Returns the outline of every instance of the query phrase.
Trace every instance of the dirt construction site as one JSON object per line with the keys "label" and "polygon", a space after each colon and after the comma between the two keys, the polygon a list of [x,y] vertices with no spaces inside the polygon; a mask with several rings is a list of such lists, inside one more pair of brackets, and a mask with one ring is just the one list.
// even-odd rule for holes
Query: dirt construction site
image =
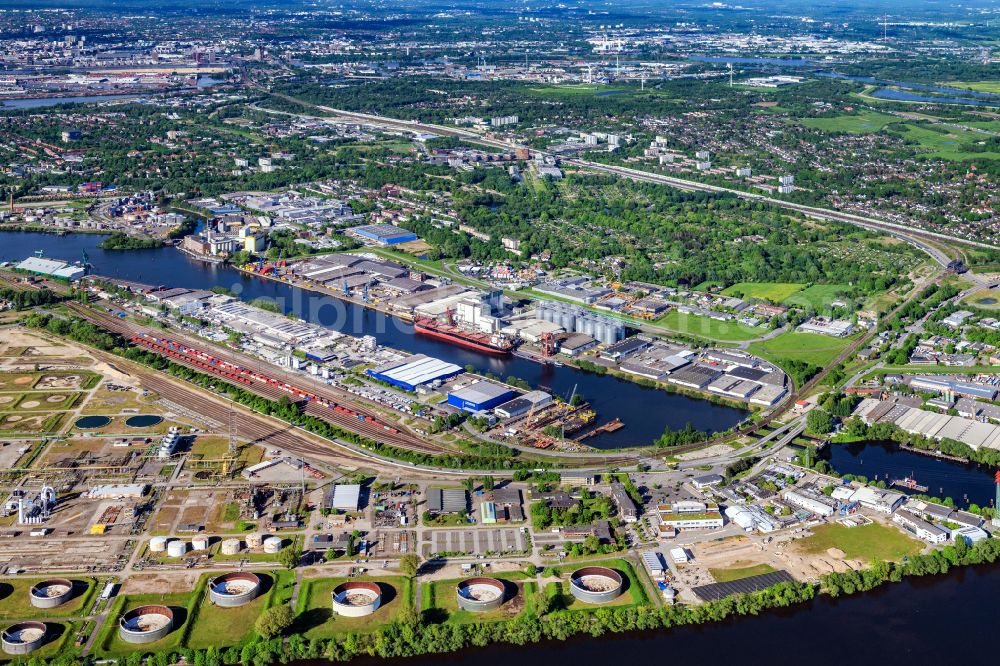
{"label": "dirt construction site", "polygon": [[710,570],[733,570],[763,567],[786,571],[798,581],[816,581],[824,574],[862,569],[866,566],[864,562],[845,558],[844,553],[836,548],[817,554],[807,552],[798,545],[797,540],[808,535],[808,529],[801,528],[793,532],[774,537],[758,536],[751,537],[742,535],[696,543],[688,547],[692,555],[692,561],[679,567],[677,573],[678,582],[684,587],[695,587],[716,582]]}

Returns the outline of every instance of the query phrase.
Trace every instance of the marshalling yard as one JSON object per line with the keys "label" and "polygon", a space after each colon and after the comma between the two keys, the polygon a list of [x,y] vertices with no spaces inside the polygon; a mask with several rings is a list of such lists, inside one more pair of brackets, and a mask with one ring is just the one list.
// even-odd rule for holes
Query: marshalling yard
{"label": "marshalling yard", "polygon": [[[826,478],[792,463],[790,446],[802,433],[804,413],[794,409],[755,435],[681,454],[667,467],[653,454],[576,455],[560,461],[577,469],[512,482],[509,473],[451,470],[398,461],[344,440],[323,439],[167,374],[17,323],[7,312],[0,350],[0,561],[0,619],[20,632],[22,646],[43,657],[71,645],[93,656],[121,656],[135,650],[239,643],[263,609],[274,603],[291,603],[306,637],[337,636],[394,619],[408,606],[429,622],[500,621],[526,611],[536,590],[560,589],[570,612],[606,605],[697,603],[787,580],[814,581],[827,572],[863,568],[870,559],[899,559],[956,538],[973,541],[989,536],[980,516],[907,498],[904,494]],[[139,322],[149,304],[104,300],[91,307],[66,302],[62,308],[127,338],[132,344],[272,400],[286,400],[340,428],[404,449],[438,455],[460,450],[454,435],[429,433],[437,413],[422,414],[412,406],[448,405],[455,397],[500,401],[478,412],[535,408],[507,404],[516,398],[473,386],[484,381],[460,370],[431,387],[438,401],[422,392],[400,390],[379,379],[414,359],[376,345],[221,298],[211,317],[243,337],[243,348],[235,351],[214,327],[191,330],[175,319],[169,332]],[[311,356],[276,354],[264,335],[305,338]],[[721,476],[729,462],[752,454],[757,462],[736,480]],[[414,553],[423,563],[417,577],[402,573],[401,558]],[[645,471],[608,470],[640,461]],[[542,462],[549,453],[528,448]]]}

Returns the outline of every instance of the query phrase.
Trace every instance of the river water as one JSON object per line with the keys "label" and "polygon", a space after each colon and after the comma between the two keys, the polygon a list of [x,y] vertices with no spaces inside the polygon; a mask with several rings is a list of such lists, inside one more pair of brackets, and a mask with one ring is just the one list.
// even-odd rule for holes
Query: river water
{"label": "river water", "polygon": [[963,509],[971,503],[990,507],[995,496],[995,488],[992,470],[983,466],[958,462],[901,449],[894,442],[880,443],[832,444],[823,452],[823,456],[839,474],[863,475],[870,480],[880,479],[889,483],[892,479],[912,477],[921,485],[928,486],[927,495],[943,498],[950,497]]}
{"label": "river water", "polygon": [[85,251],[96,274],[158,285],[206,289],[218,285],[232,290],[243,299],[269,298],[276,301],[285,312],[292,312],[302,318],[355,336],[374,335],[381,344],[413,353],[422,353],[464,366],[471,364],[481,371],[488,371],[504,377],[518,377],[568,399],[574,388],[594,406],[601,422],[620,417],[627,426],[613,433],[606,433],[586,440],[594,448],[609,449],[646,445],[661,435],[666,427],[681,429],[689,422],[697,429],[717,432],[735,425],[745,417],[746,411],[655,389],[645,388],[626,380],[584,372],[574,368],[548,366],[517,357],[497,358],[416,334],[408,323],[333,297],[315,294],[286,284],[247,276],[229,267],[196,261],[172,247],[135,251],[105,251],[97,247],[103,236],[83,234],[56,235],[26,232],[0,232],[0,260],[20,261],[42,249],[45,257],[78,262]]}
{"label": "river water", "polygon": [[31,98],[9,99],[0,100],[0,109],[28,109],[48,107],[63,104],[75,104],[119,100],[138,99],[142,96],[131,94],[110,94],[108,95],[73,96],[42,98]]}
{"label": "river water", "polygon": [[[524,666],[624,664],[736,664],[750,666],[883,666],[887,664],[953,664],[962,660],[986,664],[995,647],[993,611],[1000,592],[1000,565],[955,569],[947,575],[907,580],[866,593],[837,599],[823,597],[806,604],[749,617],[692,627],[614,635],[599,638],[581,637],[526,646],[493,645],[450,654],[391,660],[364,658],[350,663],[360,666],[506,666],[516,662]],[[293,662],[293,666],[320,666],[328,662]]]}

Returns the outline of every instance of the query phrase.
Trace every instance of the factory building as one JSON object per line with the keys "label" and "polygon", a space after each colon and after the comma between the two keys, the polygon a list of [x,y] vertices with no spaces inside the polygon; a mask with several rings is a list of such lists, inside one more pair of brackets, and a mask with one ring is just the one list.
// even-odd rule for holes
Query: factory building
{"label": "factory building", "polygon": [[358,237],[364,240],[372,241],[380,245],[386,246],[409,242],[418,240],[418,236],[412,232],[390,224],[372,224],[352,228],[347,231],[347,233]]}
{"label": "factory building", "polygon": [[358,511],[360,507],[361,486],[358,484],[338,484],[333,487],[332,495],[329,499],[328,503],[330,507],[341,511],[354,512]]}
{"label": "factory building", "polygon": [[950,379],[924,376],[914,376],[909,383],[912,389],[924,391],[932,391],[945,394],[950,393],[955,395],[974,399],[979,398],[987,400],[995,400],[998,392],[994,386]]}
{"label": "factory building", "polygon": [[875,510],[885,514],[892,514],[903,502],[906,498],[906,494],[864,486],[856,491],[851,497],[851,501],[856,502],[867,508]]}
{"label": "factory building", "polygon": [[85,276],[86,270],[82,267],[69,264],[65,262],[37,257],[29,257],[17,265],[16,269],[22,271],[45,276],[73,281],[80,279]]}
{"label": "factory building", "polygon": [[824,517],[828,517],[833,515],[835,511],[835,507],[830,503],[822,500],[813,494],[795,490],[788,490],[782,496],[785,502],[791,505],[805,510],[817,515]]}
{"label": "factory building", "polygon": [[466,491],[461,488],[428,488],[427,493],[427,510],[433,513],[465,513],[468,509],[468,497]]}
{"label": "factory building", "polygon": [[758,505],[740,506],[733,505],[726,508],[724,513],[729,520],[748,532],[758,531],[764,533],[768,533],[778,529],[779,524],[762,509]]}
{"label": "factory building", "polygon": [[619,510],[619,514],[624,522],[629,523],[637,522],[638,518],[638,510],[635,503],[628,493],[624,485],[620,483],[611,483],[611,496]]}
{"label": "factory building", "polygon": [[656,508],[661,536],[670,535],[680,529],[721,529],[724,525],[724,520],[719,510],[718,505],[694,501],[679,501],[672,504],[659,504]]}
{"label": "factory building", "polygon": [[465,372],[461,366],[423,355],[415,355],[401,361],[393,361],[372,369],[367,370],[366,374],[377,380],[385,382],[409,391],[415,390],[419,386],[444,381]]}
{"label": "factory building", "polygon": [[464,387],[448,392],[448,404],[470,412],[477,412],[491,409],[508,401],[516,394],[509,388],[482,380],[478,380]]}
{"label": "factory building", "polygon": [[893,521],[902,527],[903,530],[912,534],[918,538],[933,544],[942,543],[946,541],[949,537],[949,532],[926,521],[911,514],[900,512],[893,515]]}
{"label": "factory building", "polygon": [[495,410],[496,415],[501,418],[508,419],[517,417],[528,413],[534,409],[540,409],[552,403],[552,396],[542,391],[535,390],[513,399],[498,406]]}

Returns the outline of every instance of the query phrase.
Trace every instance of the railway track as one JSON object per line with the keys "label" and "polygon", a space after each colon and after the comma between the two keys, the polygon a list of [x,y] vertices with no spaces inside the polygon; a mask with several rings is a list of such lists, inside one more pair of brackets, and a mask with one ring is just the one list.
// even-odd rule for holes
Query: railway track
{"label": "railway track", "polygon": [[304,411],[331,424],[376,440],[423,453],[438,455],[456,453],[445,447],[423,441],[416,436],[384,423],[377,415],[353,402],[345,401],[346,392],[325,390],[325,385],[303,384],[299,378],[277,371],[262,372],[234,354],[226,353],[202,343],[195,347],[195,341],[173,333],[168,334],[104,313],[76,304],[68,304],[75,312],[105,329],[116,333],[138,345],[194,370],[216,376],[270,400],[278,400],[285,397],[297,402],[305,400]]}
{"label": "railway track", "polygon": [[[75,303],[66,303],[68,307],[82,317],[143,347],[199,372],[215,376],[270,400],[279,400],[283,396],[303,403],[303,412],[346,430],[360,434],[371,439],[419,453],[436,456],[454,456],[462,453],[423,439],[385,423],[377,415],[354,402],[345,400],[349,393],[330,389],[327,385],[302,383],[301,378],[268,366],[267,372],[252,367],[253,360],[205,343],[171,332],[168,339],[166,333]],[[560,459],[538,453],[539,457],[574,467],[617,465],[633,463],[639,454],[617,454],[584,458]],[[299,443],[299,451],[310,449],[317,455],[330,452],[319,445]],[[174,393],[178,390],[175,385],[160,378],[157,387],[169,386]],[[192,402],[190,394],[180,405]],[[225,411],[223,422],[228,418]]]}

